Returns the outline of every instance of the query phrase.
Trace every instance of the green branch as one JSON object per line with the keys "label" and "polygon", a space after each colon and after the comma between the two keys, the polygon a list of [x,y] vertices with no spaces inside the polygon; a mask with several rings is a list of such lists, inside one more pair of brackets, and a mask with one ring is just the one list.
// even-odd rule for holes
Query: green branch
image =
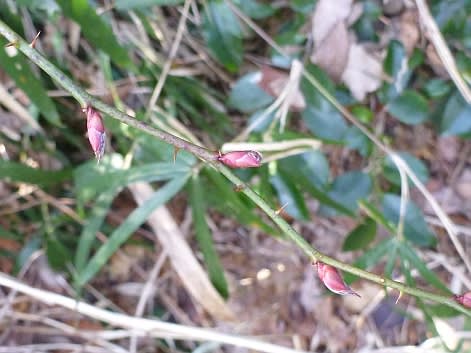
{"label": "green branch", "polygon": [[[217,161],[217,154],[159,129],[155,128],[128,115],[112,107],[93,97],[80,87],[8,27],[4,22],[0,21],[0,34],[4,37],[33,62],[42,69],[77,100],[83,108],[90,105],[113,118],[156,137],[172,145],[178,149],[183,149],[189,152],[212,165],[231,182],[238,187],[242,187],[241,191],[266,213],[289,239],[294,243],[313,261],[319,261],[378,284],[382,286],[392,288],[404,293],[426,300],[432,301],[446,305],[471,317],[471,311],[456,302],[453,298],[435,294],[419,289],[410,287],[404,284],[363,270],[339,261],[320,252],[314,248],[281,217],[268,204],[262,197],[255,192],[226,167]],[[321,93],[325,93],[324,89],[315,85]]]}

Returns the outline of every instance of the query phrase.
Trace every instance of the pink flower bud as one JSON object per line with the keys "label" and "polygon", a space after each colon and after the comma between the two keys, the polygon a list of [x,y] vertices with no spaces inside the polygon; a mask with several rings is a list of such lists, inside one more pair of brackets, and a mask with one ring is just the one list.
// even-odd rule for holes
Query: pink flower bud
{"label": "pink flower bud", "polygon": [[87,127],[88,139],[98,161],[102,158],[105,150],[106,135],[102,117],[101,114],[90,106],[88,106],[82,110],[86,113],[87,117]]}
{"label": "pink flower bud", "polygon": [[360,297],[360,295],[351,289],[344,281],[339,272],[336,268],[321,262],[316,262],[318,275],[320,279],[329,290],[333,292],[341,295],[345,295],[349,294],[354,295]]}
{"label": "pink flower bud", "polygon": [[471,291],[470,291],[460,295],[455,295],[454,298],[457,302],[464,306],[468,308],[471,308]]}
{"label": "pink flower bud", "polygon": [[223,154],[219,154],[218,160],[227,166],[231,168],[244,168],[259,167],[261,164],[262,156],[259,152],[253,151],[233,151]]}

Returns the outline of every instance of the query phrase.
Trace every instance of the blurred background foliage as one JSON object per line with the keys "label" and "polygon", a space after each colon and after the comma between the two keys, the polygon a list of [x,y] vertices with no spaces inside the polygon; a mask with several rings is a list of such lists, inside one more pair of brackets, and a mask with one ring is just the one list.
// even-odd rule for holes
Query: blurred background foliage
{"label": "blurred background foliage", "polygon": [[[80,0],[0,0],[0,18],[28,41],[41,31],[35,47],[60,69],[92,93],[141,120],[217,151],[227,142],[270,143],[292,142],[288,148],[262,150],[267,163],[258,169],[235,171],[275,208],[283,207],[282,215],[299,229],[323,219],[346,227],[335,254],[351,261],[357,266],[446,294],[463,288],[450,288],[450,274],[446,269],[430,267],[431,253],[457,257],[443,230],[430,220],[434,215],[416,190],[412,188],[401,232],[398,228],[401,198],[401,178],[393,162],[332,106],[303,75],[293,79],[293,62],[298,62],[384,143],[396,149],[420,179],[446,205],[445,210],[469,230],[471,109],[456,89],[434,49],[421,32],[416,9],[408,2],[396,1],[390,6],[374,0],[340,1],[334,16],[322,1],[221,1],[191,2],[183,37],[155,106],[148,103],[161,74],[175,38],[184,0],[126,0],[104,1]],[[182,150],[175,157],[173,148],[137,130],[105,117],[108,138],[105,157],[97,165],[85,136],[85,117],[74,100],[2,38],[0,42],[0,136],[1,216],[0,223],[2,270],[16,274],[35,250],[44,249],[50,266],[64,275],[77,291],[103,273],[103,267],[124,243],[149,248],[155,246],[145,222],[155,209],[167,204],[179,222],[193,221],[188,236],[195,235],[193,247],[218,292],[227,299],[231,294],[212,231],[228,221],[234,232],[240,225],[277,238],[284,237],[262,213],[217,172]],[[471,78],[471,0],[431,0],[430,9],[455,57],[461,75],[468,82]],[[152,183],[155,189],[146,203],[137,206],[126,186],[138,182]],[[451,309],[416,302],[427,318],[456,315]],[[284,53],[268,45],[250,24],[253,20]],[[320,141],[323,147],[314,149],[308,142]],[[315,237],[306,237],[316,245]],[[450,192],[448,200],[442,192]]]}

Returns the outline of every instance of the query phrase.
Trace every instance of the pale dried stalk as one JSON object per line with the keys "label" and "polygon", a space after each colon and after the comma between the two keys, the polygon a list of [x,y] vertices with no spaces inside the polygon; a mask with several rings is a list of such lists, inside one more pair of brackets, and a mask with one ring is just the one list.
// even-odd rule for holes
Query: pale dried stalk
{"label": "pale dried stalk", "polygon": [[200,341],[213,341],[236,346],[267,353],[298,353],[303,352],[276,345],[247,338],[229,335],[216,332],[212,330],[193,327],[134,317],[101,309],[83,302],[75,300],[71,298],[47,291],[31,287],[12,278],[3,273],[0,273],[0,285],[12,289],[29,296],[43,303],[50,305],[58,305],[81,314],[117,327],[138,331],[142,334],[147,334],[156,337],[172,338],[176,339]]}
{"label": "pale dried stalk", "polygon": [[425,0],[415,0],[418,10],[420,19],[426,35],[435,48],[445,68],[454,82],[461,94],[469,105],[471,102],[471,90],[463,79],[458,70],[455,60],[442,35],[437,25],[430,12]]}

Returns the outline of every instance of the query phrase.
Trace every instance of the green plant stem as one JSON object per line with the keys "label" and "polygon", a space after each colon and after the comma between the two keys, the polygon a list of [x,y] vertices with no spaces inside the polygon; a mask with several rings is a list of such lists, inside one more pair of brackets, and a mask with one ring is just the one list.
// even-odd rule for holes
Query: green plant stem
{"label": "green plant stem", "polygon": [[[243,187],[241,191],[266,213],[288,238],[294,243],[313,261],[319,261],[373,282],[422,299],[444,304],[471,317],[471,311],[456,302],[453,298],[435,294],[403,284],[363,270],[339,261],[320,252],[314,248],[298,233],[259,195],[255,192],[226,167],[217,161],[217,154],[166,132],[148,125],[112,107],[93,97],[75,83],[8,27],[4,22],[0,21],[0,34],[12,43],[19,50],[42,69],[77,100],[83,108],[89,105],[122,122],[152,135],[172,145],[176,148],[186,150],[215,167],[223,175],[236,186]],[[321,93],[325,90],[316,82],[312,82]]]}

